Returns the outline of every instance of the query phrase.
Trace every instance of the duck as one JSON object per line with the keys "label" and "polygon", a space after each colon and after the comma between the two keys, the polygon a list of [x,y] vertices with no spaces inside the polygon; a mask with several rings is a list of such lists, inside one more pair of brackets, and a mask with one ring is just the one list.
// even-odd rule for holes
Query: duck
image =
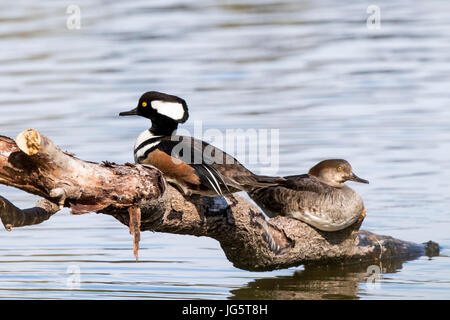
{"label": "duck", "polygon": [[257,175],[246,168],[235,158],[216,147],[204,141],[188,136],[179,136],[175,133],[179,125],[185,123],[189,117],[188,107],[185,100],[177,96],[155,91],[145,92],[140,98],[137,107],[125,112],[121,112],[118,116],[140,116],[151,120],[151,127],[143,132],[138,136],[134,146],[134,158],[136,163],[144,165],[151,165],[162,171],[168,183],[174,186],[185,196],[197,195],[214,197],[228,195],[242,191],[247,191],[256,186],[261,187],[276,185],[285,179],[281,177],[273,177]]}
{"label": "duck", "polygon": [[359,194],[344,183],[350,181],[366,184],[370,181],[358,177],[354,172],[349,162],[343,159],[329,159],[320,162],[312,167],[307,174],[286,176],[284,182],[276,186],[256,187],[250,190],[247,195],[271,218],[278,216],[284,216],[296,219],[308,224],[322,231],[332,232],[342,230],[363,219],[366,214],[364,202]]}

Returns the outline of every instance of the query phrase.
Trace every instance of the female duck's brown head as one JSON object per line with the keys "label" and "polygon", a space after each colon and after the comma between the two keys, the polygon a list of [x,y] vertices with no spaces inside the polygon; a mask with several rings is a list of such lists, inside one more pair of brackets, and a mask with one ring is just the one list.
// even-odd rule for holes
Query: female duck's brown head
{"label": "female duck's brown head", "polygon": [[331,159],[322,161],[310,169],[308,174],[315,177],[324,183],[334,187],[342,187],[346,181],[353,181],[361,183],[369,183],[369,181],[360,178],[354,174],[350,163],[345,160],[341,159]]}

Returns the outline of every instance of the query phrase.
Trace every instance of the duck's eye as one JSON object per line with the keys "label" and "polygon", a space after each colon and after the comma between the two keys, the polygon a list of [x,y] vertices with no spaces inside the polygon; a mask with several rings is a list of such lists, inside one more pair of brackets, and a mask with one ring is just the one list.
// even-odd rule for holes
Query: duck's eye
{"label": "duck's eye", "polygon": [[142,102],[142,107],[146,107],[147,106],[147,102]]}
{"label": "duck's eye", "polygon": [[342,167],[338,167],[337,170],[338,172],[342,172],[343,168]]}

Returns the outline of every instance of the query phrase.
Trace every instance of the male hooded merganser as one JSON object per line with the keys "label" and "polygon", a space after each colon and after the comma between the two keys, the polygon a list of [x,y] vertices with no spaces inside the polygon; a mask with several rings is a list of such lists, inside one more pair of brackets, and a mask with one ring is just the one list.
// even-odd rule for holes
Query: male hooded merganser
{"label": "male hooded merganser", "polygon": [[351,225],[365,215],[365,207],[362,199],[356,192],[343,183],[349,180],[362,183],[370,183],[358,177],[353,173],[351,165],[345,160],[337,159],[333,159],[320,162],[310,169],[308,174],[285,177],[286,181],[282,185],[252,189],[249,193],[250,196],[270,218],[278,215],[291,217],[302,221],[324,231],[334,231],[341,230]]}
{"label": "male hooded merganser", "polygon": [[[120,116],[138,115],[150,119],[152,123],[151,128],[141,133],[137,139],[134,149],[135,163],[153,165],[163,172],[168,182],[173,184],[186,195],[196,194],[210,196],[225,195],[240,191],[246,191],[256,186],[261,187],[275,185],[282,182],[285,178],[260,176],[254,174],[232,157],[221,150],[195,138],[174,135],[179,123],[185,123],[189,116],[186,102],[178,97],[158,92],[153,91],[142,94],[137,107],[130,111],[120,113]],[[185,155],[186,150],[190,153]]]}

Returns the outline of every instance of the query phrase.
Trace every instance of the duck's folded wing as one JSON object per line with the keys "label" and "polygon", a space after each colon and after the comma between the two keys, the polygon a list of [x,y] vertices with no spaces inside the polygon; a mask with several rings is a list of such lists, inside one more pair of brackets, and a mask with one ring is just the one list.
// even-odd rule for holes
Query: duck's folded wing
{"label": "duck's folded wing", "polygon": [[302,211],[302,208],[306,205],[310,205],[316,199],[325,193],[326,193],[329,187],[319,181],[315,178],[306,174],[302,175],[290,176],[284,177],[285,181],[281,185],[266,187],[255,187],[248,192],[249,196],[270,216],[283,215],[289,215],[290,212],[297,211]]}
{"label": "duck's folded wing", "polygon": [[283,183],[283,187],[293,190],[298,191],[306,191],[321,194],[331,191],[331,187],[323,183],[317,179],[307,174],[302,175],[287,176],[283,178],[285,178],[285,182]]}
{"label": "duck's folded wing", "polygon": [[195,169],[201,179],[202,183],[212,190],[219,194],[222,192],[230,193],[229,187],[238,190],[248,190],[255,187],[263,187],[280,185],[286,180],[281,177],[273,177],[256,175],[246,168],[233,157],[218,148],[203,141],[191,137],[183,136],[163,137],[157,147],[157,148],[177,159],[181,160]]}
{"label": "duck's folded wing", "polygon": [[[157,147],[160,150],[170,155],[174,158],[180,160],[194,169],[196,174],[199,178],[202,185],[215,192],[219,195],[230,193],[230,188],[242,190],[240,185],[222,173],[217,168],[217,163],[220,166],[226,166],[227,161],[231,163],[236,160],[219,149],[200,140],[190,137],[176,136],[162,138]],[[231,159],[225,159],[228,155]]]}
{"label": "duck's folded wing", "polygon": [[229,188],[233,188],[238,190],[242,190],[241,186],[235,183],[235,182],[220,174],[216,168],[210,165],[204,164],[192,164],[191,166],[194,168],[196,173],[200,179],[201,183],[205,186],[211,190],[216,192],[218,195],[222,195],[232,193]]}
{"label": "duck's folded wing", "polygon": [[219,164],[223,165],[235,163],[238,163],[237,160],[227,154],[218,148],[211,145],[201,140],[186,136],[178,136],[174,135],[161,138],[158,148],[175,158],[179,159],[188,164],[203,164],[210,165]]}

